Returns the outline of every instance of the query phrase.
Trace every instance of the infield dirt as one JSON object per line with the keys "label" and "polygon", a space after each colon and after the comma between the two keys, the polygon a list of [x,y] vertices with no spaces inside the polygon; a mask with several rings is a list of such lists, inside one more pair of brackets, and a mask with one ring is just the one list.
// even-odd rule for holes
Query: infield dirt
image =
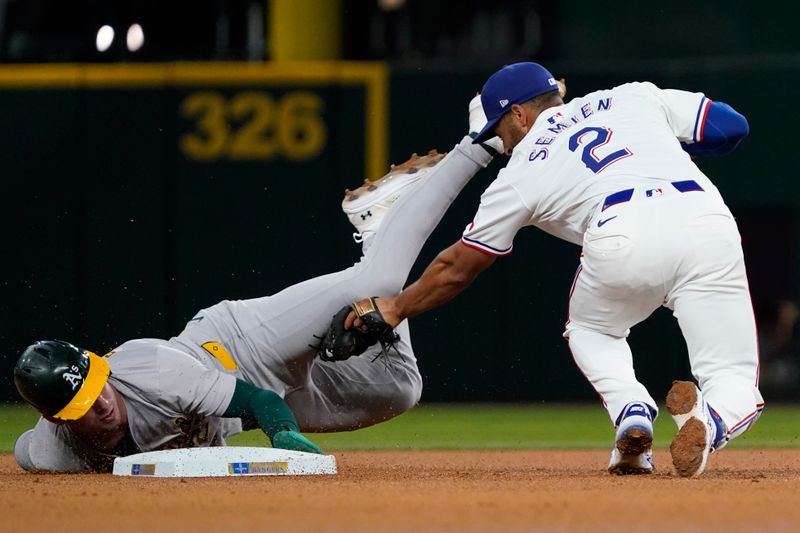
{"label": "infield dirt", "polygon": [[0,456],[0,487],[1,531],[227,531],[299,530],[312,531],[566,531],[682,531],[722,529],[729,531],[797,531],[800,520],[800,450],[725,450],[710,457],[707,473],[698,479],[681,479],[674,473],[667,451],[656,451],[657,473],[651,476],[617,477],[606,474],[607,450],[586,451],[484,451],[336,452],[340,472],[337,476],[186,479],[134,479],[95,474],[67,475],[23,473],[10,455]]}

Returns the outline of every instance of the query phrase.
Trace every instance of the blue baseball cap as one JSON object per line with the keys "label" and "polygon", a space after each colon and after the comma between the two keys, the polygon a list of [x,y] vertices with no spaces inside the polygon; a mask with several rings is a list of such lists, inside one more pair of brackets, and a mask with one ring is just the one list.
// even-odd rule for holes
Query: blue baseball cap
{"label": "blue baseball cap", "polygon": [[531,62],[521,62],[505,66],[493,74],[486,82],[481,91],[481,100],[488,122],[475,138],[473,143],[478,143],[495,136],[492,130],[505,113],[509,111],[512,104],[520,104],[544,93],[558,90],[558,85],[553,75],[541,65]]}

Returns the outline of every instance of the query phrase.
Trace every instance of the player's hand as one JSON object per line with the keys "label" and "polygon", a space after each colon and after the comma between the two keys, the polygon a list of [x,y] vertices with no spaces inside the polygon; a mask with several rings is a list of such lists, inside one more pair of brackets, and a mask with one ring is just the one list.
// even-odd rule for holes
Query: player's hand
{"label": "player's hand", "polygon": [[563,98],[566,96],[567,90],[564,77],[560,79],[555,81],[557,82],[558,88],[560,96]]}
{"label": "player's hand", "polygon": [[[340,361],[362,354],[371,346],[380,343],[382,350],[380,355],[387,355],[387,348],[393,348],[400,337],[394,330],[394,326],[401,321],[394,311],[387,322],[374,297],[365,299],[344,307],[333,316],[331,324],[319,347],[319,357],[325,361]],[[385,308],[394,309],[391,305],[395,299],[389,298],[381,299]]]}
{"label": "player's hand", "polygon": [[[395,305],[396,297],[378,297],[373,299],[376,307],[384,322],[392,328],[396,327],[402,320],[398,316]],[[366,332],[368,329],[363,319],[358,316],[355,311],[351,311],[345,320],[344,327],[348,330],[354,327]],[[353,304],[363,309],[370,308],[370,298],[365,298]]]}

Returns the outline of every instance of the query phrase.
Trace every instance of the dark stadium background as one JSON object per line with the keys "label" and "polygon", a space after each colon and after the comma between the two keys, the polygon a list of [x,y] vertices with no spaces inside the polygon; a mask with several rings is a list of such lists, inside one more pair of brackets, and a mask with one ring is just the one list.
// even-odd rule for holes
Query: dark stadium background
{"label": "dark stadium background", "polygon": [[[752,134],[730,157],[698,161],[727,199],[740,224],[762,344],[763,389],[767,399],[797,399],[800,382],[797,311],[800,264],[796,135],[800,49],[795,28],[800,9],[795,3],[710,2],[624,3],[518,1],[320,0],[317,10],[293,12],[289,0],[132,2],[0,0],[0,158],[2,261],[0,265],[0,400],[17,399],[9,374],[20,350],[38,338],[62,338],[101,353],[130,338],[175,336],[194,312],[219,300],[263,296],[308,277],[349,266],[359,254],[339,205],[343,189],[375,175],[375,165],[402,162],[411,152],[450,148],[466,131],[466,104],[488,75],[505,63],[538,60],[567,81],[568,97],[636,79],[699,92],[728,103],[748,117]],[[424,401],[483,401],[594,400],[594,393],[576,368],[561,336],[569,287],[578,259],[579,249],[530,228],[518,236],[512,256],[499,261],[455,302],[411,321],[414,341],[425,382]],[[211,93],[225,106],[254,91],[279,107],[300,93],[317,99],[326,133],[324,145],[311,155],[285,150],[263,157],[236,156],[230,149],[194,157],[180,143],[198,125],[181,108],[192,95]],[[639,376],[658,398],[665,394],[672,380],[690,377],[684,342],[668,311],[662,310],[630,335]],[[480,194],[502,161],[471,182],[432,236],[411,276],[415,278],[439,250],[456,240],[474,212]],[[304,60],[327,61],[337,73],[302,81]],[[243,82],[238,73],[287,65],[286,73]],[[125,33],[135,23],[143,28],[145,43],[135,51],[125,45]],[[95,36],[103,24],[116,28],[115,40],[101,53]],[[326,46],[307,54],[302,41],[323,39]],[[340,60],[367,67],[366,74],[351,74]],[[174,65],[188,64],[186,75],[170,78]],[[270,136],[284,126],[271,122]],[[243,125],[231,118],[231,131]]]}

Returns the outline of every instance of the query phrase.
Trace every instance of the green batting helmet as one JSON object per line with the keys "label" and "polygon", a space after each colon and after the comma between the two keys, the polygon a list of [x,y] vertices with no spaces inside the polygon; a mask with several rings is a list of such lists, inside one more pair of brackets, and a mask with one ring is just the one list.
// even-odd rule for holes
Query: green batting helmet
{"label": "green batting helmet", "polygon": [[110,374],[108,362],[90,351],[79,348],[67,342],[55,340],[36,341],[25,349],[21,355],[14,369],[14,381],[20,395],[30,404],[46,416],[63,420],[75,420],[81,418],[92,406],[100,394]]}

